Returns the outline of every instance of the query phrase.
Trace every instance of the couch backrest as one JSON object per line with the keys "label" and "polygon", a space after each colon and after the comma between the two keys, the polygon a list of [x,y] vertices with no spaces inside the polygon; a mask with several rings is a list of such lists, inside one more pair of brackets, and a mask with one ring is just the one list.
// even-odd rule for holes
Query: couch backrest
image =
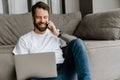
{"label": "couch backrest", "polygon": [[16,14],[9,15],[7,14],[0,14],[0,46],[3,45],[11,45],[16,44],[17,41],[20,36],[33,29],[32,19],[31,14],[27,13],[28,14],[18,14],[20,15]]}
{"label": "couch backrest", "polygon": [[[32,30],[33,30],[34,26],[33,25],[32,17],[30,13],[25,13],[27,14],[11,14],[13,15],[5,14],[0,14],[0,46],[3,45],[15,45],[19,38],[19,37],[28,32]],[[54,22],[57,27],[58,28],[64,32],[68,33],[69,34],[73,34],[74,30],[75,30],[81,19],[81,13],[79,12],[74,12],[76,13],[62,14],[51,14],[50,16],[50,20]]]}
{"label": "couch backrest", "polygon": [[72,35],[74,32],[76,28],[81,20],[81,13],[79,11],[77,12],[65,14],[54,14],[50,15],[50,19],[54,22],[57,28],[66,33]]}

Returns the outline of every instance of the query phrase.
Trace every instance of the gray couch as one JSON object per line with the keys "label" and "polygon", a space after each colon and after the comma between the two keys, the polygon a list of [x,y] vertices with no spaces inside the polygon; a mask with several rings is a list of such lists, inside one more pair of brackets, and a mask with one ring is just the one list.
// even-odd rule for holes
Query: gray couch
{"label": "gray couch", "polygon": [[[90,63],[92,75],[93,80],[120,80],[120,39],[120,11],[113,11],[109,12],[99,13],[94,14],[90,14],[81,19],[81,14],[80,12],[65,14],[52,14],[50,15],[50,19],[54,22],[57,27],[58,28],[62,30],[62,31],[71,35],[77,36],[79,38],[83,39],[87,48],[90,61]],[[25,14],[16,14],[10,15],[4,14],[0,14],[0,80],[16,80],[16,76],[14,62],[12,51],[20,36],[32,30],[33,28],[32,20],[30,12]]]}

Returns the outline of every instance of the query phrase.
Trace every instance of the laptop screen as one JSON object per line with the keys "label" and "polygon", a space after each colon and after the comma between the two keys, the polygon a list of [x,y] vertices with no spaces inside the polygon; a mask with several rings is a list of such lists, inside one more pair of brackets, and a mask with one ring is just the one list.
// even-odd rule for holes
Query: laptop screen
{"label": "laptop screen", "polygon": [[56,77],[57,75],[56,64],[55,57],[55,53],[53,52],[46,52],[48,53],[43,53],[29,54],[15,55],[14,57],[15,63],[15,67],[17,76],[17,80],[23,80],[30,77],[36,77],[45,78]]}

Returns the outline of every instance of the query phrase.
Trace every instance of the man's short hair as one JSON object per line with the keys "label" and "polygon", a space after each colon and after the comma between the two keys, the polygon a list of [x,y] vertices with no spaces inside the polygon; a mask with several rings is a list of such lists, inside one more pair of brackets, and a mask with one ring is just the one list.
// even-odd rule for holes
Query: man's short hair
{"label": "man's short hair", "polygon": [[49,14],[49,8],[48,4],[47,4],[43,2],[38,2],[32,6],[32,16],[34,17],[35,12],[36,8],[41,8],[48,11]]}

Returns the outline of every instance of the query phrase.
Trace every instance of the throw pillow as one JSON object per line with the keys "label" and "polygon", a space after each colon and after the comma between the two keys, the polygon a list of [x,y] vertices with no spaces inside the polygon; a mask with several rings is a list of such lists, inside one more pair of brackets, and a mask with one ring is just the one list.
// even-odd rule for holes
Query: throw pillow
{"label": "throw pillow", "polygon": [[120,10],[115,10],[117,11],[113,11],[105,12],[101,13],[89,14],[83,18],[83,19],[76,30],[75,34],[76,36],[81,38],[84,39],[100,40],[110,40],[119,39],[120,37]]}

